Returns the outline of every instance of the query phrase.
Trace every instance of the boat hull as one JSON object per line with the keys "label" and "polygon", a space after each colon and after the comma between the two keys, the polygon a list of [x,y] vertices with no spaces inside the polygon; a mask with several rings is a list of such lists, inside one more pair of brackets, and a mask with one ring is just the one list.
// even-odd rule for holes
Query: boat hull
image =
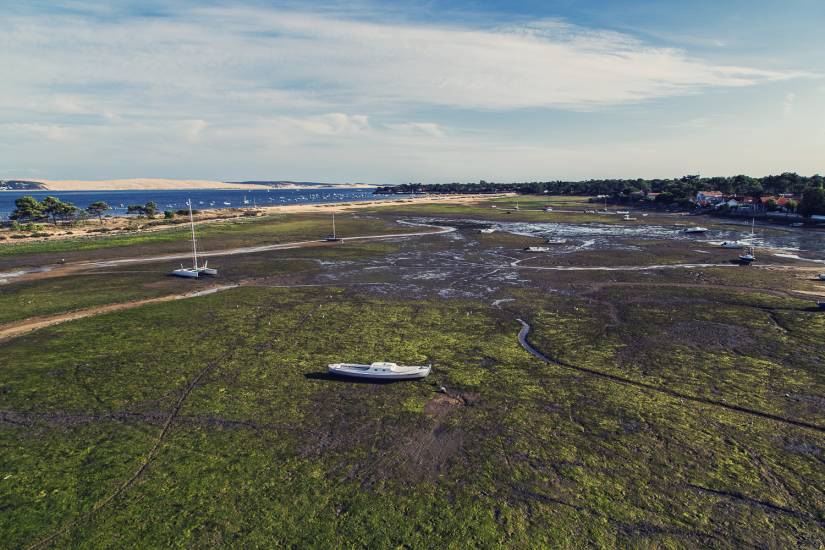
{"label": "boat hull", "polygon": [[173,277],[174,276],[186,278],[199,278],[199,272],[195,270],[189,269],[177,269],[172,272]]}
{"label": "boat hull", "polygon": [[332,364],[328,366],[328,372],[334,375],[343,377],[377,381],[382,380],[413,380],[425,378],[430,374],[431,366],[411,367],[402,367],[398,370],[387,369],[385,370],[377,370],[367,365]]}

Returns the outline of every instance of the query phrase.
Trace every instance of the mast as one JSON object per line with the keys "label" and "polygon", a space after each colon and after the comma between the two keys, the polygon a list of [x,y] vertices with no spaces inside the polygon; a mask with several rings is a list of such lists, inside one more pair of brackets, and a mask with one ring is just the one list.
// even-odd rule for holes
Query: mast
{"label": "mast", "polygon": [[191,231],[192,236],[193,254],[193,268],[197,270],[197,255],[195,234],[193,216],[192,210],[191,197],[188,201],[190,221]]}
{"label": "mast", "polygon": [[336,237],[335,218],[335,212],[333,208],[332,214],[332,218],[333,234],[333,239],[337,238]]}

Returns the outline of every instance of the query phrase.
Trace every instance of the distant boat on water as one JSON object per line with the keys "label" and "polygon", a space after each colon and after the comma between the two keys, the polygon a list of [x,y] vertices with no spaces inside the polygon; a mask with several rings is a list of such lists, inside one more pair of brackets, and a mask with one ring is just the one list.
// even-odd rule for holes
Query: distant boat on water
{"label": "distant boat on water", "polygon": [[330,374],[355,378],[378,380],[411,380],[424,378],[430,374],[431,370],[431,365],[421,366],[405,366],[390,362],[374,362],[368,365],[364,364],[338,363],[328,365],[328,370]]}
{"label": "distant boat on water", "polygon": [[208,261],[204,262],[202,266],[198,266],[197,248],[196,241],[193,217],[191,199],[187,201],[189,209],[190,224],[192,239],[193,267],[189,268],[185,268],[182,264],[179,269],[173,270],[172,275],[185,278],[197,278],[201,276],[218,276],[217,269],[207,267]]}

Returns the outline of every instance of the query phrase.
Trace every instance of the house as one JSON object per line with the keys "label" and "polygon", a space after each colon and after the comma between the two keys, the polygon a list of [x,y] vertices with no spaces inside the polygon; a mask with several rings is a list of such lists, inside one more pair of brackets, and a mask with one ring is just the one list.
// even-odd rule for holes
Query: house
{"label": "house", "polygon": [[694,202],[703,206],[714,205],[721,202],[725,199],[724,193],[716,191],[698,191]]}

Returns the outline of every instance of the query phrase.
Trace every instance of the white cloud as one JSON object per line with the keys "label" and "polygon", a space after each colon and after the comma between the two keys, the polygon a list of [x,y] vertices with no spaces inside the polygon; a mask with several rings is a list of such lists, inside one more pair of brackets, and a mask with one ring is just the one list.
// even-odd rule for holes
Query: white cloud
{"label": "white cloud", "polygon": [[792,92],[788,92],[785,96],[782,103],[782,106],[784,114],[789,115],[793,113],[796,99],[796,94]]}
{"label": "white cloud", "polygon": [[420,135],[424,135],[436,138],[442,138],[446,135],[444,130],[439,124],[430,122],[408,122],[404,123],[386,124],[387,128],[403,134]]}

